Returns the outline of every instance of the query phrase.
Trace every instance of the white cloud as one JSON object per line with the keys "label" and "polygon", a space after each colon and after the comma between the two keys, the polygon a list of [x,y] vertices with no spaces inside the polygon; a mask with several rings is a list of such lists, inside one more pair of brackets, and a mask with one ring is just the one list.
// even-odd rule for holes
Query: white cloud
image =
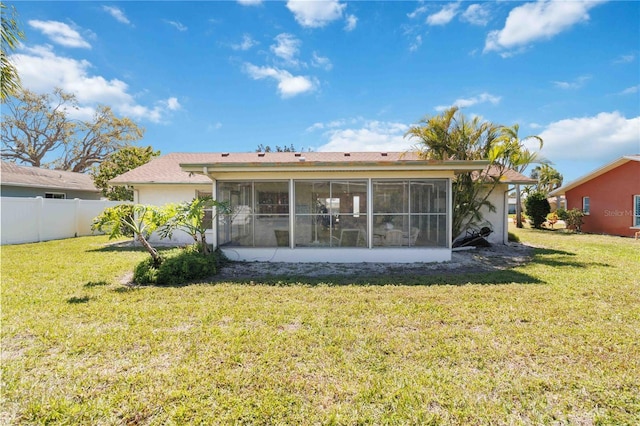
{"label": "white cloud", "polygon": [[181,106],[177,98],[175,97],[171,97],[164,101],[167,109],[173,111],[178,110],[182,107]]}
{"label": "white cloud", "polygon": [[184,32],[188,30],[188,27],[187,27],[180,22],[177,21],[165,20],[166,23],[172,26],[181,32]]}
{"label": "white cloud", "polygon": [[452,106],[456,106],[462,108],[469,107],[477,104],[484,103],[488,102],[495,105],[499,103],[502,98],[485,92],[477,96],[472,97],[468,98],[460,98],[454,101],[452,105],[444,106],[437,106],[435,109],[438,111],[444,111]]}
{"label": "white cloud", "polygon": [[414,19],[423,14],[428,10],[427,6],[422,5],[417,8],[412,12],[407,14],[407,17],[411,18],[409,19]]}
{"label": "white cloud", "polygon": [[343,11],[347,4],[342,4],[337,0],[312,1],[300,0],[288,0],[286,7],[293,13],[296,20],[302,27],[317,28],[323,27],[331,22],[342,18]]}
{"label": "white cloud", "polygon": [[103,77],[89,74],[92,67],[91,62],[56,55],[52,50],[51,46],[38,46],[31,48],[25,48],[11,57],[21,77],[23,87],[38,93],[52,93],[57,86],[67,92],[75,94],[80,105],[80,109],[73,114],[79,118],[88,118],[92,116],[96,104],[110,105],[116,113],[126,115],[135,120],[145,119],[154,122],[162,122],[170,111],[179,109],[180,105],[177,99],[173,97],[163,101],[159,101],[152,107],[140,105],[130,93],[128,85],[121,80],[117,79],[108,80]]}
{"label": "white cloud", "polygon": [[314,78],[303,76],[295,76],[285,70],[269,67],[259,67],[246,62],[244,69],[249,76],[255,80],[259,80],[269,78],[276,80],[278,83],[278,91],[283,99],[296,96],[304,93],[311,92],[317,89],[318,83]]}
{"label": "white cloud", "polygon": [[[316,129],[329,128],[323,135],[329,140],[316,150],[320,152],[339,152],[343,151],[360,152],[385,151],[405,151],[410,149],[412,144],[410,140],[404,138],[404,134],[410,128],[406,124],[395,122],[365,121],[359,127],[345,128],[335,128],[341,127],[349,123],[354,124],[354,120],[338,120],[329,124],[316,123],[311,127]],[[363,122],[360,118],[359,122]]]}
{"label": "white cloud", "polygon": [[356,16],[352,15],[347,15],[345,19],[346,23],[344,29],[349,32],[354,30],[356,28],[358,20]]}
{"label": "white cloud", "polygon": [[64,23],[56,21],[49,21],[31,20],[27,23],[33,28],[39,30],[54,42],[66,47],[83,48],[91,48],[91,45],[86,41],[83,38],[79,33],[68,25]]}
{"label": "white cloud", "polygon": [[620,113],[616,111],[610,113],[604,112],[592,117],[570,118],[551,123],[539,135],[544,141],[542,152],[543,156],[553,161],[565,159],[570,160],[599,160],[603,158],[610,158],[640,152],[640,116],[633,118],[626,118]]}
{"label": "white cloud", "polygon": [[292,35],[287,33],[281,33],[275,37],[276,44],[270,46],[270,50],[277,56],[285,61],[289,65],[298,66],[298,61],[294,58],[298,55],[301,42]]}
{"label": "white cloud", "polygon": [[317,68],[321,68],[327,71],[329,71],[332,69],[333,65],[329,58],[320,56],[317,52],[313,52],[312,57],[312,63],[311,61],[312,66],[316,67]]}
{"label": "white cloud", "polygon": [[472,4],[462,13],[461,18],[462,21],[475,25],[481,26],[485,26],[489,23],[490,15],[487,5],[476,4]]}
{"label": "white cloud", "polygon": [[248,34],[244,34],[241,42],[237,44],[232,44],[231,47],[232,49],[237,50],[245,51],[250,49],[256,45],[258,44],[258,42],[252,39],[252,37]]}
{"label": "white cloud", "polygon": [[620,55],[619,57],[615,59],[613,63],[616,64],[632,63],[635,59],[636,57],[637,56],[633,53],[625,55]]}
{"label": "white cloud", "polygon": [[417,51],[420,47],[422,44],[422,37],[421,35],[417,35],[414,40],[411,44],[409,48],[410,51],[413,52]]}
{"label": "white cloud", "polygon": [[591,79],[591,76],[585,75],[586,76],[581,76],[577,78],[573,81],[565,82],[567,81],[554,81],[553,83],[555,87],[562,89],[577,89],[582,87],[587,81]]}
{"label": "white cloud", "polygon": [[640,85],[635,85],[637,86],[632,86],[628,88],[625,89],[618,94],[622,95],[628,95],[638,93],[640,90]]}
{"label": "white cloud", "polygon": [[264,0],[237,0],[237,1],[240,5],[247,6],[254,6],[261,5],[263,1]]}
{"label": "white cloud", "polygon": [[577,23],[589,20],[588,10],[602,2],[600,0],[580,1],[561,1],[541,0],[533,3],[529,3],[516,7],[509,13],[503,29],[490,32],[486,39],[484,51],[501,51],[525,47],[536,40],[547,40],[568,29]]}
{"label": "white cloud", "polygon": [[439,11],[435,13],[428,16],[425,22],[429,25],[446,25],[455,17],[458,12],[459,7],[459,3],[451,3],[446,5]]}
{"label": "white cloud", "polygon": [[131,25],[131,23],[122,10],[116,7],[107,6],[103,6],[103,10],[110,14],[111,16],[119,22],[129,25]]}

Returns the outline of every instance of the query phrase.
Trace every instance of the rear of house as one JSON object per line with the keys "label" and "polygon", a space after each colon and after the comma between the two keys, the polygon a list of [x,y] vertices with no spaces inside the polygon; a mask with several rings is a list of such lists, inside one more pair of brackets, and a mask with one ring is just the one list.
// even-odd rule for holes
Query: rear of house
{"label": "rear of house", "polygon": [[583,232],[633,237],[640,229],[640,155],[629,155],[616,160],[571,183],[552,192],[552,196],[565,195],[568,209],[580,209],[585,215],[582,228]]}
{"label": "rear of house", "polygon": [[[269,261],[308,262],[409,262],[446,261],[451,259],[451,226],[452,208],[451,185],[457,173],[477,171],[487,167],[488,161],[443,161],[425,160],[416,153],[385,152],[309,153],[173,153],[153,160],[149,163],[113,179],[110,183],[133,186],[135,203],[161,205],[172,202],[190,201],[195,197],[208,195],[231,206],[232,213],[218,216],[212,223],[208,239],[223,250],[231,259]],[[491,201],[497,208],[496,212],[487,212],[485,219],[492,222],[494,243],[507,242],[506,212],[508,185],[513,178],[524,179],[507,173],[492,195]],[[174,239],[185,237],[175,233]]]}

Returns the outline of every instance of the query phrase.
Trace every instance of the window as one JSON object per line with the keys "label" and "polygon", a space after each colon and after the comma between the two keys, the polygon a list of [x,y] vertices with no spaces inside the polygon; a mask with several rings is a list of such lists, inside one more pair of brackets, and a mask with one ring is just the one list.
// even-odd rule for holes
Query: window
{"label": "window", "polygon": [[295,184],[295,247],[367,247],[367,182],[360,180],[331,181],[327,180],[310,181],[298,180]]}
{"label": "window", "polygon": [[583,197],[582,210],[585,215],[589,215],[590,213],[590,197],[586,196],[587,197]]}
{"label": "window", "polygon": [[373,246],[428,246],[447,247],[449,243],[448,228],[447,224],[448,188],[447,180],[441,179],[431,179],[427,180],[373,180]]}
{"label": "window", "polygon": [[633,225],[635,227],[640,227],[640,195],[634,195],[634,208],[633,212],[634,216]]}
{"label": "window", "polygon": [[289,212],[289,185],[287,181],[247,181],[243,182],[218,182],[218,200],[222,202],[228,202],[231,210],[229,214],[218,216],[218,244],[223,245],[249,247],[265,247],[288,246]]}
{"label": "window", "polygon": [[[205,214],[203,220],[203,224],[207,227],[204,229],[212,229],[213,227],[213,210],[211,209],[207,209],[206,211],[205,209]],[[213,193],[209,192],[201,191],[197,190],[196,193],[196,198],[211,198]]]}
{"label": "window", "polygon": [[45,193],[45,197],[43,198],[52,199],[66,199],[66,194],[64,193],[55,193],[47,192],[49,193]]}

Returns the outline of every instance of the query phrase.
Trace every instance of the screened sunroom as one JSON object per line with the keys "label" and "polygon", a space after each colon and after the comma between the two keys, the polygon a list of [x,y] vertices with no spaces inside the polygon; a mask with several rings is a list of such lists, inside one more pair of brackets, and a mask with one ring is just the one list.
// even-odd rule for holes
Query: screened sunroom
{"label": "screened sunroom", "polygon": [[436,162],[423,160],[416,156],[399,153],[256,153],[252,154],[219,154],[219,161],[196,164],[180,164],[184,171],[204,173],[212,179],[212,193],[215,199],[229,204],[229,213],[216,215],[212,231],[216,244],[232,259],[242,260],[308,262],[422,262],[451,260],[451,183],[456,171],[481,169],[486,162]]}

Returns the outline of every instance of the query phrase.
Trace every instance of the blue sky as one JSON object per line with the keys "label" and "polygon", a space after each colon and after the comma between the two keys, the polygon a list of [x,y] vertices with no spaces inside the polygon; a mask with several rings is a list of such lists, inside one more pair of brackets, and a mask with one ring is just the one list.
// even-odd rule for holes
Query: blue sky
{"label": "blue sky", "polygon": [[253,152],[259,144],[289,146],[317,151],[405,151],[415,142],[403,137],[408,127],[426,116],[438,115],[444,108],[457,104],[467,117],[478,116],[498,124],[520,124],[520,136],[539,135],[546,141],[542,152],[565,177],[565,183],[625,154],[640,153],[640,1],[439,2],[328,1],[242,1],[160,2],[5,2],[16,7],[27,40],[12,56],[26,88],[38,92],[51,92],[55,86],[76,94],[82,107],[76,114],[88,116],[98,103],[110,105],[118,115],[127,115],[147,130],[141,143],[168,152]]}

